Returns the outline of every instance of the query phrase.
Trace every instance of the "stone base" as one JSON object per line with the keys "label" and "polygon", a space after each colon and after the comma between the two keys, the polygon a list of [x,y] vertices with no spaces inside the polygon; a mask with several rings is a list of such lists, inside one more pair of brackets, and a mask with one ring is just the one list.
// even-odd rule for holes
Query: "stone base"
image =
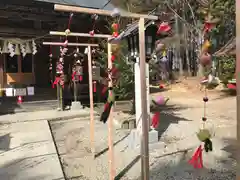
{"label": "stone base", "polygon": [[[138,148],[140,149],[141,138],[141,134],[137,129],[133,129],[135,130],[132,130],[129,136],[129,140],[128,145],[131,149],[138,149]],[[149,144],[157,143],[158,141],[158,131],[154,130],[150,130],[149,133]]]}
{"label": "stone base", "polygon": [[71,109],[72,110],[78,110],[83,109],[83,105],[82,107],[81,102],[76,101],[72,102]]}

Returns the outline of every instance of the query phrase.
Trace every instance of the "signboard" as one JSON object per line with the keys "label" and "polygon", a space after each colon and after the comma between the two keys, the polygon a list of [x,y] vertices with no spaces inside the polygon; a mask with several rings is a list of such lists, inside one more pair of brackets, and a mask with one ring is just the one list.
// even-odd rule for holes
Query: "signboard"
{"label": "signboard", "polygon": [[92,79],[95,81],[100,80],[101,76],[100,78],[100,67],[93,66],[92,71]]}
{"label": "signboard", "polygon": [[14,96],[13,92],[13,88],[6,88],[5,91],[5,93],[7,97],[11,97]]}
{"label": "signboard", "polygon": [[14,96],[26,96],[27,92],[26,93],[26,88],[17,88],[19,89],[14,89]]}
{"label": "signboard", "polygon": [[30,96],[34,95],[34,87],[27,87],[27,94]]}

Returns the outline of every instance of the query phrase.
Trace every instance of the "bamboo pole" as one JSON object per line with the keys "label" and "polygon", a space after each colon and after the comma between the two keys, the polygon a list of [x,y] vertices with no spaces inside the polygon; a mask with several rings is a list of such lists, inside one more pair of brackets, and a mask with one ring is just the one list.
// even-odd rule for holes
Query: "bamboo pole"
{"label": "bamboo pole", "polygon": [[95,156],[94,138],[95,140],[94,135],[94,111],[93,92],[92,75],[92,61],[91,50],[91,46],[88,46],[88,66],[89,82],[89,88],[90,104],[90,141],[91,147],[91,151]]}
{"label": "bamboo pole", "polygon": [[[237,139],[238,151],[240,150],[240,51],[239,53],[240,47],[240,43],[239,39],[240,33],[240,1],[238,0],[236,0],[236,77],[237,95]],[[237,152],[237,156],[238,166],[236,179],[239,180],[240,180],[240,165],[239,167],[240,161],[240,154],[238,153]]]}
{"label": "bamboo pole", "polygon": [[77,46],[88,47],[89,46],[96,47],[100,46],[98,44],[94,44],[82,43],[69,43],[65,44],[64,42],[43,42],[43,45],[47,45],[58,46]]}
{"label": "bamboo pole", "polygon": [[[54,10],[56,11],[71,12],[75,12],[89,14],[96,14],[106,16],[112,16],[112,13],[114,12],[111,11],[100,9],[85,8],[81,7],[73,6],[69,6],[65,5],[55,4],[54,6]],[[135,18],[137,19],[142,18],[152,20],[157,20],[159,19],[158,16],[150,15],[139,14],[120,11],[121,18],[122,17]]]}
{"label": "bamboo pole", "polygon": [[[116,173],[115,175],[114,158],[113,141],[112,137],[113,133],[113,129],[112,131],[113,125],[113,115],[112,117],[113,107],[115,106],[112,106],[109,117],[108,122],[108,139],[109,155],[109,180],[114,180]],[[112,69],[112,62],[111,58],[112,54],[112,47],[110,43],[108,43],[108,69]],[[112,87],[112,77],[110,72],[109,74],[109,82],[108,87]]]}
{"label": "bamboo pole", "polygon": [[82,33],[70,32],[70,33],[55,31],[50,31],[49,35],[50,33],[50,35],[61,36],[67,36],[82,37],[87,37],[102,38],[108,38],[112,37],[112,35],[104,34],[97,34],[91,35],[88,33]]}
{"label": "bamboo pole", "polygon": [[141,98],[142,118],[142,124],[141,143],[141,167],[142,179],[145,180],[149,180],[149,149],[148,145],[149,139],[148,135],[149,131],[149,119],[147,105],[147,94],[146,89],[147,91],[146,82],[146,66],[145,47],[145,25],[144,18],[140,18],[139,23],[139,40],[140,60],[140,80],[141,94]]}

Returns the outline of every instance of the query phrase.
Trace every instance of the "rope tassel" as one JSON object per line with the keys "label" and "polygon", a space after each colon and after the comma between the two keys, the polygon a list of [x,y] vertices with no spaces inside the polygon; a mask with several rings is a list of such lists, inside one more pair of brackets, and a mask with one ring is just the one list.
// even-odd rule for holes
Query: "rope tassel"
{"label": "rope tassel", "polygon": [[160,112],[156,112],[152,118],[152,126],[154,129],[158,127],[159,124]]}
{"label": "rope tassel", "polygon": [[113,105],[113,102],[109,102],[111,103],[108,102],[106,104],[105,102],[104,109],[103,113],[101,115],[100,120],[101,122],[106,123],[110,114],[112,105]]}
{"label": "rope tassel", "polygon": [[191,159],[190,158],[189,162],[194,168],[199,169],[203,168],[202,152],[203,150],[202,151],[202,146],[200,145],[193,155]]}

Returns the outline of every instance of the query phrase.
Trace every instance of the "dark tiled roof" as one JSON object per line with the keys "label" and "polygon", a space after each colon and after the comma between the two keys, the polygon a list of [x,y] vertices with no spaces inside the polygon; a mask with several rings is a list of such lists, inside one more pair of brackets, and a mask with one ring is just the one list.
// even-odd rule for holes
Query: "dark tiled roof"
{"label": "dark tiled roof", "polygon": [[[108,0],[36,0],[34,1],[47,2],[45,3],[61,4],[75,6],[79,6],[83,7],[94,8],[100,9],[113,10],[114,8],[114,6],[110,3],[108,3]],[[103,8],[103,7],[106,3],[107,4],[106,7]]]}

